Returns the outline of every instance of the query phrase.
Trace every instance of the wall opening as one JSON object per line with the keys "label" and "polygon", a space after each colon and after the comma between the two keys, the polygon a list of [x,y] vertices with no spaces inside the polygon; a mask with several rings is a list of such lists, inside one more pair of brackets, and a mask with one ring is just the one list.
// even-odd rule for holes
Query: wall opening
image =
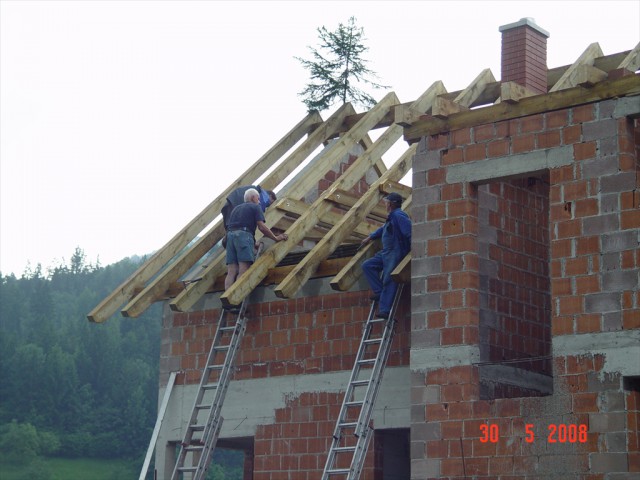
{"label": "wall opening", "polygon": [[480,367],[481,398],[488,399],[546,395],[552,393],[551,328],[549,201],[549,172],[533,176],[492,182],[478,187],[480,302]]}
{"label": "wall opening", "polygon": [[410,468],[410,429],[392,429],[380,430],[376,429],[374,437],[375,451],[375,469],[374,480],[405,480],[411,477]]}

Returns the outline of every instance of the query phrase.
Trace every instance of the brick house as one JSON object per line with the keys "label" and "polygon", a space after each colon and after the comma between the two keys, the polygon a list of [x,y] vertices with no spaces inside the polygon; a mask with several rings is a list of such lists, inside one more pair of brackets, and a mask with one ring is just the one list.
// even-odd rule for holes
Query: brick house
{"label": "brick house", "polygon": [[[124,303],[124,315],[135,316],[153,302],[164,301],[159,399],[163,398],[172,372],[177,372],[156,446],[157,479],[169,479],[223,303],[249,297],[248,322],[222,412],[224,420],[218,446],[245,451],[245,479],[319,480],[370,304],[368,287],[359,274],[359,264],[370,253],[350,248],[382,221],[378,202],[387,191],[403,191],[413,222],[412,253],[394,274],[406,284],[396,317],[396,332],[372,419],[374,430],[362,479],[628,479],[640,477],[640,130],[640,47],[606,57],[595,43],[572,65],[546,69],[546,32],[529,18],[499,28],[502,33],[502,80],[497,82],[487,69],[466,90],[448,93],[438,81],[417,101],[402,105],[392,93],[369,112],[358,114],[347,107],[325,122],[310,115],[275,147],[230,188],[260,179],[269,188],[282,184],[301,154],[317,153],[309,165],[282,189],[282,197],[268,212],[267,223],[289,232],[291,243],[274,245],[231,291],[221,292],[222,271],[210,251],[221,236],[219,224],[193,244],[187,245],[219,209],[218,199],[172,241],[89,315],[93,321],[102,321]],[[391,168],[379,164],[380,154],[401,134],[411,147]],[[270,175],[265,161],[293,150]],[[320,150],[294,145],[306,134]],[[368,130],[386,128],[381,140],[370,141]],[[412,189],[398,182],[412,168]]]}

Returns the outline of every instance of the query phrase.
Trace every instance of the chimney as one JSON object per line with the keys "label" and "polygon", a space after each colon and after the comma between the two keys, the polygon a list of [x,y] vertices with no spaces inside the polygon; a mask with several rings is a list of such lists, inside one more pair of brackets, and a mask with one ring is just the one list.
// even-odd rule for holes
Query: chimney
{"label": "chimney", "polygon": [[501,70],[502,82],[512,81],[537,93],[547,93],[547,38],[550,36],[548,32],[537,25],[534,19],[526,17],[517,22],[499,27],[499,31],[502,32],[502,47]]}

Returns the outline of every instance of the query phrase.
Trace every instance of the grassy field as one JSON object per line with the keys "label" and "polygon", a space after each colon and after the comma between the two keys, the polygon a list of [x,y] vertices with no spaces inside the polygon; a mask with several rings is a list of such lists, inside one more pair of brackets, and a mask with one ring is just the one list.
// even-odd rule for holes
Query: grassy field
{"label": "grassy field", "polygon": [[34,465],[27,467],[18,467],[0,463],[0,479],[5,480],[24,480],[31,479],[36,480],[40,479],[55,480],[115,480],[138,479],[140,466],[137,466],[130,462],[118,460],[78,459],[44,458],[39,466]]}

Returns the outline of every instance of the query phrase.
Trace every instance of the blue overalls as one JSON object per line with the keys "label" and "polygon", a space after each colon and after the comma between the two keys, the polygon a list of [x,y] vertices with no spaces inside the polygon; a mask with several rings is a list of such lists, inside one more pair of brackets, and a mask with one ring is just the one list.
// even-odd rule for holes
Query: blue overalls
{"label": "blue overalls", "polygon": [[382,243],[382,250],[378,252],[371,258],[366,260],[362,266],[363,272],[368,281],[375,296],[379,296],[379,306],[378,310],[380,316],[387,316],[390,312],[398,285],[391,279],[391,273],[410,249],[411,223],[408,215],[399,208],[390,213],[387,222],[379,229],[370,235],[372,239],[381,237]]}

